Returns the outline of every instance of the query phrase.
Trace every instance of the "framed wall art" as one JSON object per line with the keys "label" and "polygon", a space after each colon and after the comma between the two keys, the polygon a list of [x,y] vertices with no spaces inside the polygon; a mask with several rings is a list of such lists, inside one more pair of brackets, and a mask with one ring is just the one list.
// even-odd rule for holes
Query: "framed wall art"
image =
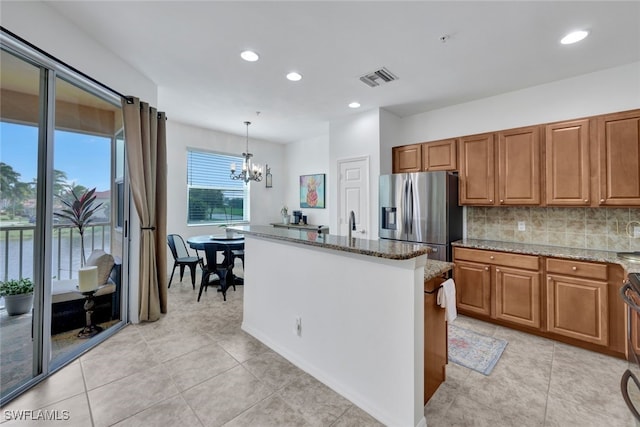
{"label": "framed wall art", "polygon": [[316,174],[312,175],[300,175],[300,208],[325,208],[325,174]]}

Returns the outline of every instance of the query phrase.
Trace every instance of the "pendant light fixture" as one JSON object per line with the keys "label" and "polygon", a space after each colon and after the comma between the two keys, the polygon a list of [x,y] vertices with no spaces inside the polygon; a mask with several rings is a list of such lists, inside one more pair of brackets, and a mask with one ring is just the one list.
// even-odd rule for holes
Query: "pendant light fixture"
{"label": "pendant light fixture", "polygon": [[258,164],[253,163],[251,159],[254,155],[249,152],[249,126],[251,122],[245,120],[246,130],[246,152],[242,153],[244,159],[243,161],[242,170],[236,173],[236,164],[232,163],[230,166],[230,178],[233,180],[243,180],[246,184],[250,181],[261,182],[263,172],[262,167]]}

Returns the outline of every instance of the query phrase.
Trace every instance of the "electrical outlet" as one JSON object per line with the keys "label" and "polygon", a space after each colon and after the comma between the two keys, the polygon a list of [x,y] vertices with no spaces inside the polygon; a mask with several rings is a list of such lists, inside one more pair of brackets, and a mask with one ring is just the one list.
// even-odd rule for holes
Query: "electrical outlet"
{"label": "electrical outlet", "polygon": [[295,322],[295,332],[297,336],[301,336],[302,330],[302,328],[301,317],[296,317]]}
{"label": "electrical outlet", "polygon": [[640,238],[640,226],[634,226],[633,229],[633,237],[636,238]]}
{"label": "electrical outlet", "polygon": [[517,226],[518,224],[518,231],[526,231],[526,228],[525,221],[518,221]]}

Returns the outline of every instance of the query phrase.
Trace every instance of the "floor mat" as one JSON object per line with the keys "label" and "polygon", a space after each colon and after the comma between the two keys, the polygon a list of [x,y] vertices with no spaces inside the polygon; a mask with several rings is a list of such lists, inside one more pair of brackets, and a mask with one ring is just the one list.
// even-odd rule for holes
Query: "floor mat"
{"label": "floor mat", "polygon": [[485,375],[489,375],[498,361],[504,350],[507,345],[507,341],[500,339],[483,335],[451,324],[449,325],[448,346],[448,356],[450,361],[465,367],[472,369]]}

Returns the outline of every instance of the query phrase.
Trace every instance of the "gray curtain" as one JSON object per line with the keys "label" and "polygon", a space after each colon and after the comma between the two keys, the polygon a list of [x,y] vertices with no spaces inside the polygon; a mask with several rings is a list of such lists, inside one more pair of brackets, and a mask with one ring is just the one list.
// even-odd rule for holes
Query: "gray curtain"
{"label": "gray curtain", "polygon": [[159,319],[161,314],[167,312],[166,247],[166,128],[166,119],[165,114],[134,97],[122,99],[128,171],[133,200],[141,225],[139,272],[139,305],[138,309],[140,321],[154,321]]}

